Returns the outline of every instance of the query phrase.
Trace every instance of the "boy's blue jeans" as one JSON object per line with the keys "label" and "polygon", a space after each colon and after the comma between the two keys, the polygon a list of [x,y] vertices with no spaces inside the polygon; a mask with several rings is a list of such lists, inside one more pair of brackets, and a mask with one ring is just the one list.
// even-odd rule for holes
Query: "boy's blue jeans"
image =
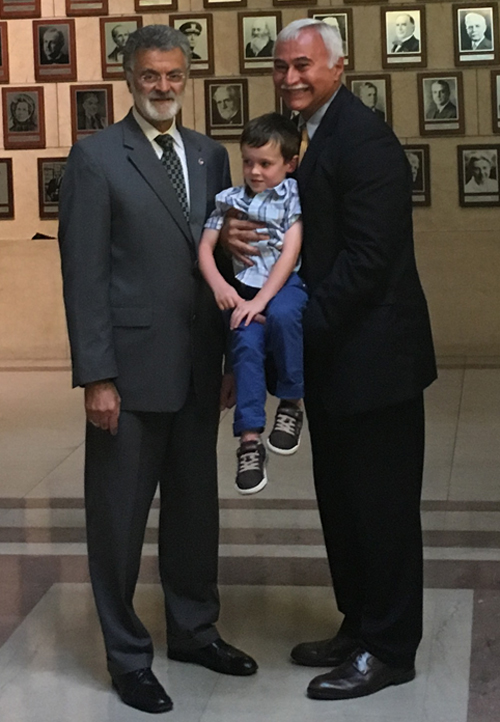
{"label": "boy's blue jeans", "polygon": [[232,332],[231,339],[232,365],[236,383],[236,406],[233,425],[234,436],[240,436],[244,430],[263,430],[266,422],[265,407],[267,393],[265,367],[266,356],[272,355],[277,374],[276,396],[281,399],[300,399],[304,396],[302,314],[308,297],[305,285],[296,273],[292,273],[286,283],[268,304],[264,312],[267,323],[263,324],[253,321],[247,326],[241,325]]}

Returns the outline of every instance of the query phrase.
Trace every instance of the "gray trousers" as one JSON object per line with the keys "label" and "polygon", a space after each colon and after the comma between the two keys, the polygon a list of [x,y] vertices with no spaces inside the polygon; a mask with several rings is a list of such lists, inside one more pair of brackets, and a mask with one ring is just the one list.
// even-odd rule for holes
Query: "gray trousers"
{"label": "gray trousers", "polygon": [[133,609],[133,598],[138,576],[147,518],[158,483],[160,487],[161,502],[159,526],[159,567],[165,602],[168,646],[177,650],[198,648],[213,642],[219,636],[214,626],[220,612],[217,585],[218,536],[219,529],[217,485],[216,449],[219,409],[213,398],[197,399],[192,391],[183,408],[176,413],[153,413],[121,411],[117,436],[87,424],[85,470],[85,496],[88,552],[91,581],[105,642],[109,670],[112,676],[151,666],[154,651],[151,637]]}

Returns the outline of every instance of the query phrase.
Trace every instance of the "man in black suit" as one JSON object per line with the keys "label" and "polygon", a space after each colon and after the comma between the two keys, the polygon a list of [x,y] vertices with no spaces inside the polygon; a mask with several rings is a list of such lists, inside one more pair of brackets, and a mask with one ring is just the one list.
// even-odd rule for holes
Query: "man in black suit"
{"label": "man in black suit", "polygon": [[376,116],[385,121],[385,113],[377,107],[378,101],[378,90],[374,83],[368,82],[364,82],[359,87],[359,97],[366,107],[368,107]]}
{"label": "man in black suit", "polygon": [[415,28],[415,22],[413,17],[407,13],[403,13],[396,18],[395,27],[395,38],[394,38],[391,50],[391,54],[398,53],[416,53],[420,52],[420,41],[414,36]]}
{"label": "man in black suit", "polygon": [[107,124],[105,116],[100,113],[100,101],[98,93],[104,95],[103,91],[92,92],[86,92],[81,94],[77,92],[77,99],[78,103],[77,114],[77,130],[100,130],[105,128]]}
{"label": "man in black suit", "polygon": [[271,31],[267,19],[262,17],[258,17],[253,21],[251,31],[251,40],[246,44],[245,51],[245,58],[252,58],[265,57],[272,58],[274,46],[274,41],[271,36]]}
{"label": "man in black suit", "polygon": [[191,53],[191,60],[202,60],[201,56],[195,52],[196,45],[199,38],[202,32],[202,26],[199,22],[195,21],[190,21],[182,24],[179,28],[180,32],[181,32],[187,36],[190,45]]}
{"label": "man in black suit", "polygon": [[121,700],[148,713],[168,711],[173,703],[151,671],[153,652],[151,637],[132,608],[147,518],[158,483],[160,487],[159,566],[165,601],[169,658],[199,664],[224,674],[249,675],[258,669],[253,659],[221,640],[215,626],[219,611],[217,584],[218,527],[216,444],[219,416],[221,381],[222,355],[225,339],[223,322],[211,294],[197,270],[197,247],[205,220],[214,207],[214,195],[231,184],[226,149],[201,134],[175,126],[188,76],[190,49],[185,35],[167,26],[153,24],[131,34],[124,51],[124,70],[135,105],[124,120],[75,144],[68,159],[60,203],[60,238],[65,300],[72,355],[74,385],[85,387],[86,431],[85,490],[90,575],[106,647],[108,668]]}
{"label": "man in black suit", "polygon": [[[305,19],[292,22],[277,37],[274,65],[274,82],[288,107],[300,113],[299,124],[306,129],[310,141],[297,173],[303,216],[302,274],[311,295],[303,319],[305,351],[305,401],[311,438],[315,487],[337,603],[345,618],[335,637],[323,641],[298,644],[292,651],[292,659],[301,665],[334,667],[331,672],[312,679],[307,692],[313,698],[336,699],[364,696],[390,685],[407,682],[415,677],[414,659],[422,634],[422,542],[419,510],[424,446],[424,414],[422,392],[437,376],[427,307],[415,264],[412,227],[411,172],[403,150],[393,132],[340,83],[344,65],[339,34],[323,22]],[[242,222],[231,218],[225,239],[239,255],[249,252],[242,239],[250,240],[257,235]]]}
{"label": "man in black suit", "polygon": [[114,63],[119,63],[123,62],[124,49],[130,33],[126,26],[120,24],[113,27],[111,31],[112,38],[115,44],[115,48],[107,55],[108,60]]}
{"label": "man in black suit", "polygon": [[42,30],[40,61],[42,65],[54,64],[65,65],[69,64],[69,57],[68,53],[64,51],[65,42],[65,37],[63,33],[59,28],[53,26]]}
{"label": "man in black suit", "polygon": [[442,79],[437,79],[431,83],[431,92],[432,102],[426,114],[426,118],[430,120],[457,119],[457,106],[450,100],[451,90],[449,82]]}
{"label": "man in black suit", "polygon": [[481,14],[476,12],[468,12],[465,16],[463,23],[465,27],[465,33],[461,32],[462,46],[461,50],[477,51],[481,52],[493,50],[492,41],[486,35],[488,29],[485,17]]}

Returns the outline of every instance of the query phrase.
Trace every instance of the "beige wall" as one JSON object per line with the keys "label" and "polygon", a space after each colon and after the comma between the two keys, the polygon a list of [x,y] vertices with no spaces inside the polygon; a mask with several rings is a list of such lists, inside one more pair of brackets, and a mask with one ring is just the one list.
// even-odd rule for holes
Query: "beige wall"
{"label": "beige wall", "polygon": [[[393,93],[393,125],[396,133],[404,143],[429,143],[431,154],[432,207],[415,209],[416,247],[421,276],[429,300],[437,348],[440,355],[500,356],[500,266],[499,209],[459,208],[458,200],[456,145],[468,143],[494,143],[498,140],[491,133],[489,68],[465,68],[464,73],[466,136],[453,138],[423,138],[419,137],[416,72],[411,70],[391,70]],[[30,241],[36,231],[55,237],[58,223],[38,218],[37,157],[67,155],[71,140],[69,83],[49,83],[45,85],[47,148],[39,151],[6,151],[0,148],[0,157],[12,157],[14,169],[16,220],[0,222],[0,360],[45,359],[65,358],[68,352],[62,307],[57,246],[54,240]],[[355,72],[381,72],[380,5],[372,2],[366,5],[352,5],[354,18]],[[451,3],[426,2],[428,37],[428,70],[454,70]],[[238,76],[237,9],[214,9],[215,71],[216,76]],[[98,17],[76,18],[78,83],[101,82]],[[31,20],[10,20],[9,27],[11,85],[34,84]],[[190,80],[183,115],[184,123],[204,133],[203,79]],[[249,77],[250,113],[251,117],[274,108],[274,93],[271,77]],[[128,111],[130,97],[123,81],[113,82],[115,121]],[[65,17],[65,0],[42,0],[43,17]],[[134,14],[134,0],[109,0],[110,15]],[[308,7],[282,7],[283,23],[306,16]],[[205,11],[202,0],[179,0],[178,12]],[[238,144],[229,143],[234,180],[240,179]],[[271,0],[248,0],[248,12],[273,8]],[[144,22],[168,22],[167,14],[143,14]],[[319,0],[317,7],[342,7],[341,2]]]}

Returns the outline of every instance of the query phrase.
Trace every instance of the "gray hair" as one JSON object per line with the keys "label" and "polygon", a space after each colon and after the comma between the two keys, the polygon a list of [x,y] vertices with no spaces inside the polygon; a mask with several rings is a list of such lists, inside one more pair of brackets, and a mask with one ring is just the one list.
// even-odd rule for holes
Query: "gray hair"
{"label": "gray hair", "polygon": [[323,40],[324,44],[329,56],[329,62],[328,67],[332,68],[344,54],[341,37],[339,31],[330,25],[321,21],[310,18],[294,20],[286,26],[278,35],[276,43],[286,42],[297,39],[297,38],[303,30],[310,29],[319,34]]}
{"label": "gray hair", "polygon": [[166,25],[159,24],[149,25],[139,28],[130,34],[123,51],[123,67],[126,72],[132,72],[135,58],[138,51],[143,50],[156,49],[164,51],[170,51],[179,48],[185,56],[187,69],[189,70],[191,59],[191,51],[188,39],[183,33],[176,29]]}

